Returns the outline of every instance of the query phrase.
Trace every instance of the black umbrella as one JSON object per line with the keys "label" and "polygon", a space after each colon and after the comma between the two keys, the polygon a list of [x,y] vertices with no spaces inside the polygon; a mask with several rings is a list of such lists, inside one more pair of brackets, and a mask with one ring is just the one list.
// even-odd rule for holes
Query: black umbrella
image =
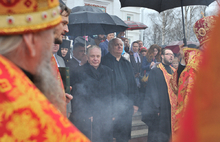
{"label": "black umbrella", "polygon": [[69,17],[69,33],[67,33],[67,35],[74,36],[94,35],[97,34],[108,34],[114,32],[120,32],[125,31],[128,27],[121,19],[116,16],[105,13],[101,10],[99,8],[88,6],[80,6],[73,8]]}
{"label": "black umbrella", "polygon": [[60,3],[64,5],[66,4],[61,0],[59,0],[59,4]]}
{"label": "black umbrella", "polygon": [[91,12],[102,13],[104,13],[102,10],[96,7],[90,6],[79,6],[75,7],[71,9],[71,13],[80,12],[84,11],[89,12],[87,11]]}
{"label": "black umbrella", "polygon": [[205,5],[207,6],[215,0],[120,0],[121,3],[121,7],[135,6],[138,7],[144,7],[156,10],[156,11],[161,12],[170,9],[178,7],[182,6],[181,7],[182,12],[183,30],[184,37],[183,41],[186,46],[187,44],[186,45],[185,31],[183,10],[183,6],[196,5]]}

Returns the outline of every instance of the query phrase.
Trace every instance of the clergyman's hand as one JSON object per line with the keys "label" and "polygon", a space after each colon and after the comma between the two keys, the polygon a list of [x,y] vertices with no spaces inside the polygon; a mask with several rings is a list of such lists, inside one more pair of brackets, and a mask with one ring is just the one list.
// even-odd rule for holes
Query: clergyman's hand
{"label": "clergyman's hand", "polygon": [[73,98],[73,96],[67,93],[65,93],[66,97],[66,104],[68,104]]}

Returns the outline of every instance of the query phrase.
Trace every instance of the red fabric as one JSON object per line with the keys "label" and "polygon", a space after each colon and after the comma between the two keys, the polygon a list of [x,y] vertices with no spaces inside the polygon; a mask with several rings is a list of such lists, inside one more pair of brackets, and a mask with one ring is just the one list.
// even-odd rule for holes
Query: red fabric
{"label": "red fabric", "polygon": [[48,141],[53,142],[89,142],[89,140],[65,117],[48,101],[46,97],[42,94],[22,71],[12,63],[0,55],[0,118],[0,142],[27,142],[31,141],[38,142],[44,142]]}
{"label": "red fabric", "polygon": [[[220,96],[219,94],[220,90],[220,81],[219,76],[220,66],[219,62],[220,48],[219,49],[220,42],[219,38],[220,32],[220,28],[217,26],[214,29],[207,47],[204,51],[203,60],[197,75],[194,87],[189,98],[189,103],[186,110],[185,117],[181,121],[181,126],[178,132],[176,142],[219,142],[220,140],[220,102],[219,104]],[[217,25],[220,25],[220,17],[218,17]]]}

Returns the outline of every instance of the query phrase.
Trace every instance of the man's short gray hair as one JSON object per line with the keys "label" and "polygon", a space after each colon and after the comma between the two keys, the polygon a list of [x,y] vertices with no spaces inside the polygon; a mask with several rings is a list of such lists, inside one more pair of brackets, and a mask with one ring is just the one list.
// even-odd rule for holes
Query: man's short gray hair
{"label": "man's short gray hair", "polygon": [[96,45],[93,45],[89,47],[86,49],[86,55],[89,55],[90,50],[94,48],[98,48],[101,52],[101,48],[100,47]]}
{"label": "man's short gray hair", "polygon": [[120,40],[122,43],[124,48],[124,42],[119,38],[114,38],[110,40],[108,44],[108,49],[109,53],[114,46],[114,44],[116,40]]}
{"label": "man's short gray hair", "polygon": [[22,41],[23,40],[22,35],[15,35],[11,36],[0,36],[0,54],[3,55],[4,55],[16,49],[18,46]]}

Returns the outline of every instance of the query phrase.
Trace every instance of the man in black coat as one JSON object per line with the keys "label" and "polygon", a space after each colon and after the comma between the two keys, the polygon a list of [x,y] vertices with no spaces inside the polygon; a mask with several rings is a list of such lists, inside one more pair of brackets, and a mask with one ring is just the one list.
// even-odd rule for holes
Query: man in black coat
{"label": "man in black coat", "polygon": [[77,68],[78,67],[86,63],[87,59],[86,55],[85,54],[85,47],[84,47],[85,45],[81,43],[75,43],[73,47],[73,55],[72,59],[68,62],[67,62],[66,66],[69,67],[70,72]]}
{"label": "man in black coat", "polygon": [[109,41],[108,47],[109,53],[102,58],[102,64],[107,66],[111,68],[113,70],[114,90],[115,91],[114,96],[114,104],[113,102],[114,110],[114,119],[115,117],[114,124],[114,138],[115,136],[117,142],[128,142],[131,137],[131,133],[132,117],[133,113],[137,111],[138,109],[137,104],[138,94],[138,90],[133,73],[133,70],[131,65],[129,61],[128,61],[123,57],[121,55],[123,51],[123,43],[121,39],[117,38],[113,38],[113,39]]}
{"label": "man in black coat", "polygon": [[101,60],[101,48],[95,45],[88,48],[87,53],[88,58],[88,62],[82,66],[78,67],[78,69],[70,73],[73,99],[72,102],[72,113],[70,117],[70,121],[83,133],[92,141],[97,142],[113,142],[113,135],[112,126],[113,128],[112,120],[113,116],[112,115],[112,94],[113,89],[112,88],[113,84],[112,75],[113,73],[111,69],[106,66],[100,64]]}

